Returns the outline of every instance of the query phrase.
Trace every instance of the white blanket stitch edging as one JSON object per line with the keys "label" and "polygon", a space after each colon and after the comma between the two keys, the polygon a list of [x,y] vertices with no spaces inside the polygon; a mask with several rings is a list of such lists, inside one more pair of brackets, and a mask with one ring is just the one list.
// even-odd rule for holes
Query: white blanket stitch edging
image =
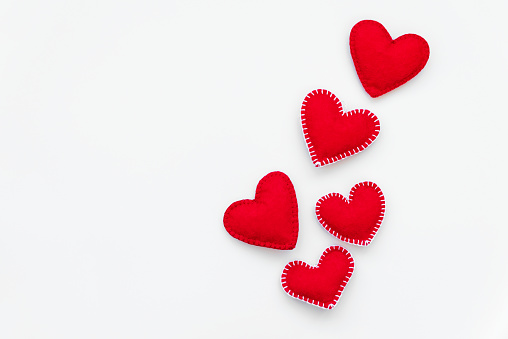
{"label": "white blanket stitch edging", "polygon": [[[328,232],[344,242],[350,243],[356,245],[362,246],[366,246],[370,244],[377,232],[380,227],[384,217],[385,211],[385,199],[383,194],[380,188],[374,183],[369,181],[365,181],[357,184],[350,190],[349,198],[347,200],[343,195],[336,193],[330,193],[322,197],[317,201],[315,209],[316,214],[317,218],[320,223]],[[366,186],[373,187],[379,195],[381,202],[381,210],[380,215],[372,232],[367,240],[362,240],[352,239],[341,235],[331,228],[321,216],[320,212],[321,204],[326,200],[332,197],[340,197],[346,204],[350,204],[353,198],[355,191],[362,186]]]}
{"label": "white blanket stitch edging", "polygon": [[[321,89],[317,89],[309,93],[305,98],[302,104],[301,111],[301,120],[304,137],[307,144],[309,153],[312,161],[316,167],[324,166],[333,163],[362,151],[375,141],[380,131],[380,125],[378,117],[368,110],[362,109],[357,109],[350,111],[344,113],[341,102],[334,94],[327,90]],[[317,159],[317,155],[313,149],[314,147],[308,135],[306,123],[306,118],[305,107],[308,99],[317,94],[324,94],[329,96],[337,105],[341,114],[346,116],[356,114],[367,114],[370,118],[374,118],[375,128],[374,134],[363,144],[353,149],[330,158],[326,158],[321,161]]]}
{"label": "white blanket stitch edging", "polygon": [[[324,251],[321,256],[317,265],[318,266],[312,266],[302,261],[294,261],[287,264],[284,269],[281,276],[281,285],[283,289],[288,295],[292,297],[303,301],[315,306],[326,309],[333,309],[339,300],[345,287],[349,281],[351,277],[354,270],[354,260],[349,252],[344,248],[340,246],[331,246]],[[320,265],[326,255],[333,251],[339,251],[343,253],[348,257],[349,263],[348,271],[345,278],[342,282],[336,295],[333,301],[326,306],[325,303],[297,294],[290,289],[286,282],[287,272],[290,267],[299,265],[308,268],[313,269],[317,269]]]}

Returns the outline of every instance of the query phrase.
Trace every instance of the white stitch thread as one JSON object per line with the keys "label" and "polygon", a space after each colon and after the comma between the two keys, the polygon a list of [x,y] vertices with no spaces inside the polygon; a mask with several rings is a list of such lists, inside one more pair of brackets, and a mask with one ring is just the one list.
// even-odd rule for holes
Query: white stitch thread
{"label": "white stitch thread", "polygon": [[[349,252],[345,248],[338,246],[331,246],[324,251],[321,256],[317,265],[313,266],[301,261],[295,261],[288,263],[285,267],[281,276],[281,285],[283,289],[288,295],[292,297],[306,302],[312,305],[327,309],[332,309],[337,303],[345,287],[349,281],[351,277],[354,270],[354,260]],[[319,301],[297,294],[289,289],[286,279],[287,275],[287,271],[292,267],[298,265],[311,269],[317,269],[321,264],[327,254],[333,251],[338,251],[344,253],[349,261],[349,265],[347,273],[339,288],[339,289],[332,302],[330,302],[326,307],[324,302]]]}
{"label": "white stitch thread", "polygon": [[302,128],[305,140],[309,149],[313,146],[311,140],[309,139],[306,124],[305,109],[302,107],[306,107],[307,101],[312,96],[319,94],[323,94],[324,90],[327,95],[331,97],[339,109],[340,114],[347,117],[354,114],[367,114],[367,116],[374,119],[375,127],[374,125],[375,130],[371,137],[354,152],[348,151],[333,157],[324,159],[320,161],[315,153],[310,153],[311,161],[318,167],[330,164],[362,151],[366,149],[371,143],[373,143],[380,131],[380,126],[379,119],[370,111],[362,109],[357,109],[344,113],[341,102],[334,94],[327,90],[318,89],[308,93],[302,104],[301,114]]}
{"label": "white stitch thread", "polygon": [[[380,188],[374,183],[369,181],[365,181],[357,184],[350,190],[349,198],[347,199],[342,195],[338,193],[330,193],[322,197],[317,201],[315,209],[317,219],[320,223],[328,232],[342,241],[361,246],[366,246],[370,244],[377,232],[380,227],[384,217],[385,211],[385,199],[383,194]],[[367,240],[363,240],[353,239],[346,237],[340,234],[331,228],[321,216],[320,212],[321,204],[326,200],[332,197],[337,197],[342,199],[345,203],[349,205],[353,198],[355,191],[362,186],[366,186],[374,188],[376,192],[379,196],[381,200],[381,210],[380,215],[376,223],[372,232]]]}

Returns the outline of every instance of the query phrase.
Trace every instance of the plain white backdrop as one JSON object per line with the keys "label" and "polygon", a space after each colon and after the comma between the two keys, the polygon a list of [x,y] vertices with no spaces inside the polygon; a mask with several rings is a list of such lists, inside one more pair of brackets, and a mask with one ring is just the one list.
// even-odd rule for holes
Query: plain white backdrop
{"label": "plain white backdrop", "polygon": [[[177,1],[5,1],[0,1],[0,338],[372,338],[508,338],[508,261],[506,104],[508,61],[506,1]],[[361,87],[350,56],[348,41],[350,28],[363,18],[380,21],[394,37],[413,32],[426,38],[432,52],[426,68],[409,83],[374,100]],[[300,235],[294,251],[279,251],[247,245],[229,236],[222,225],[223,212],[234,200],[253,198],[256,184],[266,173],[280,169],[292,179],[299,203]],[[361,108],[372,110],[380,119],[381,131],[375,143],[364,152],[329,166],[316,169],[310,160],[300,126],[300,104],[307,93],[316,88],[327,88],[340,98],[346,110]],[[331,192],[347,194],[353,185],[366,179],[378,183],[386,197],[386,219],[371,245],[365,248],[343,243],[328,234],[315,219],[314,206],[319,197]],[[288,297],[279,285],[283,265],[297,258],[315,266],[323,250],[332,244],[346,247],[355,259],[355,271],[337,306],[329,312]]]}

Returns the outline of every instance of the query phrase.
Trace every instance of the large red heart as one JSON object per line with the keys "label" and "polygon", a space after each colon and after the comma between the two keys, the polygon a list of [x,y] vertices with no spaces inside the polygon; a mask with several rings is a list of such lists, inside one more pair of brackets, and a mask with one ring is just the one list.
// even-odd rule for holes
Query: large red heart
{"label": "large red heart", "polygon": [[370,111],[362,109],[358,109],[344,113],[341,102],[334,94],[327,90],[320,89],[313,91],[307,95],[302,104],[301,113],[302,126],[305,139],[308,147],[312,162],[318,167],[332,163],[357,153],[363,150],[371,144],[377,137],[380,130],[380,126],[378,118]]}
{"label": "large red heart", "polygon": [[378,22],[370,20],[365,20],[357,23],[352,29],[350,35],[350,48],[352,57],[357,73],[362,84],[367,93],[372,97],[378,97],[402,85],[417,75],[425,66],[429,58],[430,53],[429,46],[425,39],[415,34],[406,34],[394,40],[391,37],[383,25]]}
{"label": "large red heart", "polygon": [[246,199],[235,202],[229,206],[224,215],[223,222],[226,229],[230,235],[237,239],[249,244],[283,250],[290,250],[296,247],[298,235],[298,206],[295,192],[291,181],[287,175],[281,172],[271,172],[261,179],[257,186],[254,200]]}
{"label": "large red heart", "polygon": [[375,183],[366,181],[357,184],[350,190],[349,200],[337,193],[331,193],[319,199],[316,205],[316,215],[318,220],[327,231],[341,240],[350,243],[364,246],[369,245],[381,225],[384,216],[385,208],[385,201],[384,196],[381,190]]}
{"label": "large red heart", "polygon": [[294,261],[287,264],[284,269],[281,278],[281,283],[283,288],[290,296],[320,307],[331,309],[335,306],[339,299],[354,270],[354,260],[347,250],[339,246],[332,246],[325,250],[322,255],[317,266],[313,267],[302,261]]}

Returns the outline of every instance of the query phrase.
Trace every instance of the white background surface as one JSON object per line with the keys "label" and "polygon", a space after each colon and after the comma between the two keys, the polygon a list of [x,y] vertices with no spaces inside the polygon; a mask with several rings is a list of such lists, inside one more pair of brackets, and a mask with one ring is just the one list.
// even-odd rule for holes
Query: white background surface
{"label": "white background surface", "polygon": [[[508,52],[505,1],[130,1],[1,1],[0,8],[0,338],[300,338],[508,338],[507,153],[506,147]],[[431,47],[431,57],[425,69],[405,86],[372,100],[360,85],[348,50],[349,29],[363,18],[381,21],[394,37],[410,32],[423,36]],[[295,251],[278,251],[246,245],[229,236],[222,226],[222,214],[232,201],[253,197],[258,180],[272,170],[283,170],[293,181],[299,202],[300,234]],[[324,168],[313,168],[300,128],[300,104],[307,93],[316,88],[326,88],[339,96],[346,110],[365,107],[379,116],[382,130],[376,142],[362,153]],[[387,211],[383,225],[370,247],[362,248],[340,242],[325,231],[315,219],[314,206],[319,197],[332,191],[347,195],[352,185],[364,180],[376,181],[386,195]],[[287,262],[298,259],[315,265],[323,250],[332,244],[347,247],[356,261],[355,273],[334,310],[323,310],[288,297],[280,286],[280,273]]]}

